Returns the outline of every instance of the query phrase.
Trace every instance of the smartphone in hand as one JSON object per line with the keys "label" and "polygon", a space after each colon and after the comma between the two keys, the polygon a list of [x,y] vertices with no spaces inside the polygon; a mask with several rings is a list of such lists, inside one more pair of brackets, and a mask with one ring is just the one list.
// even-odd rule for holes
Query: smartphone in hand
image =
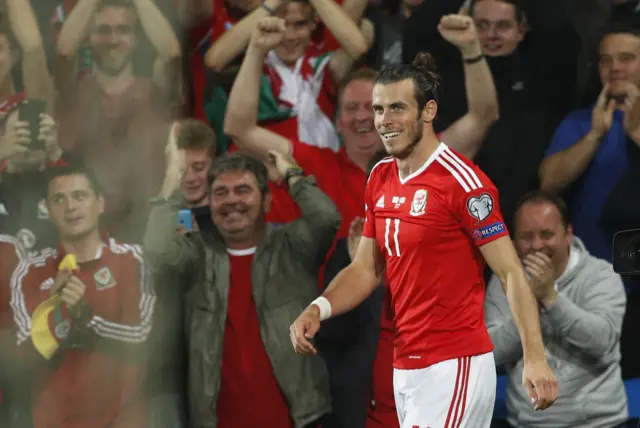
{"label": "smartphone in hand", "polygon": [[18,117],[20,121],[28,122],[31,138],[31,142],[30,147],[34,149],[43,150],[45,149],[44,142],[40,141],[38,138],[40,127],[40,115],[45,113],[45,105],[44,101],[37,99],[25,99],[20,104],[18,108]]}
{"label": "smartphone in hand", "polygon": [[191,210],[187,209],[183,209],[179,211],[178,216],[178,226],[184,228],[188,231],[193,231],[192,217],[192,213]]}

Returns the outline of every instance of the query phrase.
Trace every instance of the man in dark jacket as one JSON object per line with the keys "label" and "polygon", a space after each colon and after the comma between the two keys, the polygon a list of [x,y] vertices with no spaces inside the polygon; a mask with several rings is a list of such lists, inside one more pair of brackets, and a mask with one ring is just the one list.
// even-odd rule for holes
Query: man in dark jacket
{"label": "man in dark jacket", "polygon": [[180,198],[176,197],[184,171],[184,155],[171,141],[167,150],[167,171],[162,189],[151,213],[145,238],[145,254],[156,274],[178,279],[177,286],[185,288],[185,321],[189,358],[189,425],[195,428],[266,426],[301,428],[314,423],[331,409],[328,378],[323,361],[317,356],[308,360],[294,354],[288,346],[288,325],[306,305],[310,297],[317,295],[317,273],[340,225],[340,216],[330,199],[316,187],[314,178],[306,176],[291,158],[277,152],[270,152],[275,169],[304,215],[298,220],[278,228],[264,222],[272,198],[268,191],[266,167],[260,162],[242,154],[225,155],[215,160],[209,175],[211,217],[216,229],[212,232],[175,234]]}

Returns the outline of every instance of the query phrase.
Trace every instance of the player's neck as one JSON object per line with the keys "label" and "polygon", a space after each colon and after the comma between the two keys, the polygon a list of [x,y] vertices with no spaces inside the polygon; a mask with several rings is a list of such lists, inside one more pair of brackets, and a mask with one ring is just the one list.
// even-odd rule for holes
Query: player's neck
{"label": "player's neck", "polygon": [[91,232],[91,234],[77,239],[62,239],[61,244],[66,254],[75,254],[78,263],[82,263],[94,260],[103,244],[103,242],[98,232]]}
{"label": "player's neck", "polygon": [[403,159],[397,159],[398,168],[400,175],[403,179],[409,176],[421,168],[427,161],[440,145],[440,142],[434,133],[425,133],[409,156]]}

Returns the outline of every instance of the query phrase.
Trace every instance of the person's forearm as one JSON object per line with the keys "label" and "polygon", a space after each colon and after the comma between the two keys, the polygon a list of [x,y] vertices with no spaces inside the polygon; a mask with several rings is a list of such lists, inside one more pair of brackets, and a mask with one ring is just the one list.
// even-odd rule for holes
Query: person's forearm
{"label": "person's forearm", "polygon": [[181,54],[181,47],[176,35],[171,25],[164,15],[151,0],[135,0],[133,2],[140,20],[141,26],[147,37],[161,58],[168,60],[178,58]]}
{"label": "person's forearm", "polygon": [[243,50],[247,48],[252,32],[260,19],[269,16],[267,8],[275,10],[283,4],[283,0],[267,0],[263,3],[266,7],[258,7],[227,31],[220,36],[212,45],[208,50],[205,56],[205,64],[210,68],[216,71],[221,71],[231,63]]}
{"label": "person's forearm", "polygon": [[323,22],[335,37],[342,47],[352,59],[357,59],[367,52],[369,47],[367,41],[354,20],[346,14],[344,10],[333,0],[311,0],[311,3]]}
{"label": "person's forearm", "polygon": [[594,132],[590,131],[577,143],[571,147],[561,152],[555,154],[543,160],[540,169],[540,187],[544,190],[552,192],[560,192],[573,183],[588,167],[596,152],[602,137],[598,135]]}
{"label": "person's forearm", "polygon": [[549,319],[551,323],[567,342],[591,356],[598,359],[610,352],[619,341],[625,305],[625,296],[622,291],[619,295],[612,295],[606,301],[603,295],[601,305],[592,305],[593,301],[588,303],[593,307],[591,311],[581,308],[564,296],[558,295],[555,302],[541,315]]}
{"label": "person's forearm", "polygon": [[224,133],[236,138],[240,136],[246,131],[256,126],[258,110],[260,87],[260,82],[264,61],[265,53],[249,44],[246,54],[231,90],[228,101],[224,124]]}
{"label": "person's forearm", "polygon": [[355,262],[353,262],[340,272],[331,282],[322,296],[326,298],[331,305],[331,315],[332,317],[346,313],[358,306],[361,303],[373,292],[380,282],[378,277],[365,267]]}
{"label": "person's forearm", "polygon": [[[497,120],[499,115],[499,105],[494,81],[487,62],[484,58],[480,60],[472,63],[464,62],[465,85],[468,108],[468,113],[478,117],[481,123],[485,123],[487,127]],[[461,52],[463,59],[473,59],[482,55],[482,50],[479,43]]]}
{"label": "person's forearm", "polygon": [[359,23],[363,16],[368,4],[368,0],[343,0],[341,7],[343,10],[354,22]]}
{"label": "person's forearm", "polygon": [[57,43],[57,50],[59,54],[64,57],[75,57],[77,51],[82,43],[88,35],[91,19],[94,15],[100,0],[80,0],[74,6],[63,25]]}
{"label": "person's forearm", "polygon": [[529,286],[522,270],[519,272],[512,272],[507,275],[505,291],[513,317],[519,333],[525,361],[533,359],[544,358],[544,347],[541,333],[538,308],[537,302]]}
{"label": "person's forearm", "polygon": [[22,71],[24,90],[29,98],[41,99],[47,104],[47,112],[53,111],[53,85],[48,71],[45,52],[37,21],[29,0],[7,0],[7,12],[9,24],[22,53]]}

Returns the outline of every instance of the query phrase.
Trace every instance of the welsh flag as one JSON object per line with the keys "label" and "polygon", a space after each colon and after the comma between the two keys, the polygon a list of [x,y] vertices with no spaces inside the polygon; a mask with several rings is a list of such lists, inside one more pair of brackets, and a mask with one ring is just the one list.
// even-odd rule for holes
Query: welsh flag
{"label": "welsh flag", "polygon": [[[268,54],[260,84],[258,115],[258,124],[267,127],[275,122],[294,119],[298,141],[315,146],[330,148],[335,151],[339,149],[340,144],[333,122],[335,111],[335,90],[327,68],[332,53],[317,54],[316,49],[308,49],[307,53],[297,61],[295,67],[291,68],[284,65],[273,51]],[[223,132],[224,117],[228,102],[228,94],[222,86],[216,86],[213,95],[205,107],[207,118],[216,131],[219,153],[225,152],[231,143]]]}

